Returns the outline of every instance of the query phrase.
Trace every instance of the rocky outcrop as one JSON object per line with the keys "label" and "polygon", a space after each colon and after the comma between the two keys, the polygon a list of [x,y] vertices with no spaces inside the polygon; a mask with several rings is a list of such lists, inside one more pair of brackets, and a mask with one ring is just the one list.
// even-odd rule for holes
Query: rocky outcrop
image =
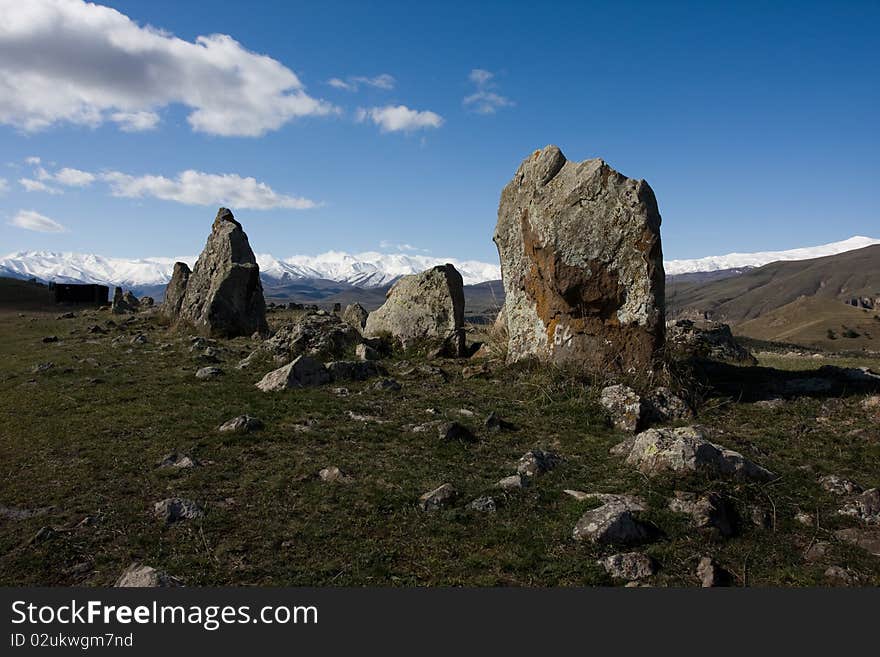
{"label": "rocky outcrop", "polygon": [[342,320],[359,331],[362,331],[370,314],[358,303],[347,305],[341,316]]}
{"label": "rocky outcrop", "polygon": [[757,365],[757,359],[744,347],[737,343],[728,325],[707,320],[699,321],[681,319],[667,323],[666,347],[667,353],[676,358],[706,360],[749,365]]}
{"label": "rocky outcrop", "polygon": [[[228,209],[220,208],[214,221],[209,238],[185,285],[185,291],[179,309],[173,316],[178,323],[187,325],[204,334],[225,337],[268,333],[265,303],[259,275],[259,268],[245,232]],[[171,289],[172,297],[179,296],[179,289]],[[181,281],[171,281],[179,287]]]}
{"label": "rocky outcrop", "polygon": [[523,160],[512,181],[502,191],[494,240],[498,248],[505,291],[505,310],[508,334],[508,362],[531,358],[576,366],[582,370],[602,373],[650,370],[664,337],[664,275],[660,235],[661,219],[654,194],[647,182],[626,178],[599,159],[569,163],[557,146],[548,146]]}
{"label": "rocky outcrop", "polygon": [[450,264],[434,267],[418,274],[402,277],[389,291],[384,304],[367,317],[363,333],[365,337],[380,337],[389,335],[407,347],[425,343],[443,343],[449,356],[462,356],[465,352],[464,319],[465,301],[461,274]]}
{"label": "rocky outcrop", "polygon": [[310,357],[303,354],[287,365],[267,373],[255,386],[264,392],[271,392],[294,388],[319,385],[329,383],[331,379],[330,375],[324,365]]}
{"label": "rocky outcrop", "polygon": [[181,306],[184,299],[191,271],[188,265],[182,262],[175,262],[171,279],[166,287],[164,299],[162,306],[162,314],[174,320],[179,315]]}

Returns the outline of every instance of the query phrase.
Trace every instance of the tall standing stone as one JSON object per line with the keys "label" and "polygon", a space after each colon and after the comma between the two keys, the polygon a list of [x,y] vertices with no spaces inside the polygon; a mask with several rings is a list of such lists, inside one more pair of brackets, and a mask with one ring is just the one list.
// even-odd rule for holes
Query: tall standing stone
{"label": "tall standing stone", "polygon": [[502,190],[494,239],[499,251],[505,294],[505,309],[509,334],[508,361],[535,358],[599,373],[634,372],[649,370],[664,338],[664,275],[660,234],[661,219],[653,191],[645,181],[627,178],[599,159],[569,163],[557,146],[548,146],[523,160],[512,181]]}
{"label": "tall standing stone", "polygon": [[191,270],[187,264],[182,262],[175,262],[171,279],[166,287],[162,310],[165,315],[172,318],[176,318],[179,314],[186,292],[188,281],[191,274]]}
{"label": "tall standing stone", "polygon": [[214,221],[211,234],[189,277],[177,317],[178,322],[190,325],[201,333],[223,337],[268,333],[264,296],[259,275],[259,267],[242,226],[235,220],[231,211],[221,207]]}
{"label": "tall standing stone", "polygon": [[464,327],[464,296],[462,276],[451,263],[434,267],[422,273],[401,277],[388,292],[385,303],[367,317],[363,332],[364,337],[380,337],[384,334],[388,334],[407,346],[421,342],[445,342],[451,355],[462,356],[465,350]]}

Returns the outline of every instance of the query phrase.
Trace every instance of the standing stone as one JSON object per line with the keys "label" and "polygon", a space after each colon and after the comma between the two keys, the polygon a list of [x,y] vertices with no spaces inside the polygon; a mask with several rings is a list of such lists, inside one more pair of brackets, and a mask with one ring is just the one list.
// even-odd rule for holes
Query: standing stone
{"label": "standing stone", "polygon": [[111,305],[112,312],[116,314],[121,314],[133,312],[137,310],[139,303],[138,301],[131,292],[125,292],[125,294],[120,286],[115,287],[113,299]]}
{"label": "standing stone", "polygon": [[172,319],[178,317],[186,292],[187,286],[191,271],[187,264],[182,262],[175,262],[172,276],[166,288],[162,309],[163,314]]}
{"label": "standing stone", "polygon": [[366,323],[369,313],[358,303],[354,303],[347,306],[346,307],[342,314],[343,321],[357,329],[358,331],[362,331]]}
{"label": "standing stone", "polygon": [[387,334],[397,339],[406,347],[423,342],[443,342],[447,347],[448,355],[461,356],[465,354],[464,313],[465,302],[462,276],[451,263],[434,267],[421,273],[402,277],[388,292],[385,304],[367,317],[364,329],[364,337],[380,337]]}
{"label": "standing stone", "polygon": [[494,240],[498,248],[505,291],[505,311],[509,335],[508,362],[531,358],[576,366],[585,371],[606,373],[650,370],[664,337],[664,277],[660,233],[661,219],[653,191],[645,181],[626,178],[599,159],[569,163],[557,146],[548,146],[523,160],[512,181],[502,191]]}
{"label": "standing stone", "polygon": [[249,336],[254,333],[267,334],[266,309],[259,274],[259,268],[245,232],[228,209],[220,208],[214,221],[211,234],[186,283],[186,291],[177,316],[178,322],[190,325],[201,333],[225,337]]}

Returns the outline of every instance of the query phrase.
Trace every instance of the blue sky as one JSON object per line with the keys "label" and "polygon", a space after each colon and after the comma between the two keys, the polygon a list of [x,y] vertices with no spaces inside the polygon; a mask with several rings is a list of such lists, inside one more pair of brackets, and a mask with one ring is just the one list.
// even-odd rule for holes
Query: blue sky
{"label": "blue sky", "polygon": [[[665,257],[684,258],[736,251],[781,249],[835,241],[857,234],[880,236],[875,196],[880,168],[878,2],[824,3],[513,3],[352,3],[115,1],[103,3],[123,14],[111,17],[76,1],[0,0],[0,180],[0,253],[26,249],[69,250],[127,257],[198,253],[222,196],[237,193],[230,205],[244,224],[256,251],[282,256],[328,251],[392,250],[406,244],[434,255],[495,261],[498,257],[491,239],[500,191],[529,152],[554,142],[574,161],[599,156],[626,175],[648,180],[661,206]],[[240,45],[218,38],[194,44],[197,37],[227,34]]]}

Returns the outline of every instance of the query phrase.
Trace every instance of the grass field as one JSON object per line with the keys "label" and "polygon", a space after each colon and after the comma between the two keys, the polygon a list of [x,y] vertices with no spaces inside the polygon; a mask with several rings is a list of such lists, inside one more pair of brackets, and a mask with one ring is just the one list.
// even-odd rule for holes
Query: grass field
{"label": "grass field", "polygon": [[[880,484],[880,427],[861,406],[864,393],[790,400],[781,411],[760,408],[736,395],[710,390],[699,410],[698,421],[716,432],[718,441],[779,474],[769,485],[700,478],[645,478],[607,451],[626,436],[610,429],[592,385],[557,371],[492,363],[487,376],[463,379],[464,360],[424,361],[399,355],[382,363],[403,388],[397,392],[375,390],[370,382],[344,384],[349,394],[328,386],[266,395],[253,386],[271,366],[238,371],[235,366],[255,345],[244,338],[221,343],[222,378],[198,381],[193,374],[200,367],[186,335],[171,334],[152,315],[142,314],[100,336],[85,329],[112,319],[108,312],[86,311],[71,319],[56,319],[57,313],[0,311],[0,498],[0,585],[109,585],[134,560],[162,569],[191,585],[479,585],[562,586],[615,584],[595,560],[620,550],[573,542],[570,531],[589,505],[566,496],[563,489],[641,494],[651,506],[646,515],[663,534],[642,549],[660,562],[654,585],[696,586],[695,566],[702,555],[712,555],[735,575],[735,584],[754,586],[803,586],[828,584],[823,574],[830,564],[846,567],[859,584],[880,585],[880,558],[834,539],[831,531],[854,523],[835,514],[842,500],[817,486],[817,477],[828,472],[846,476],[868,488]],[[666,509],[673,490],[720,491],[732,498],[742,519],[738,535],[724,541],[694,532],[687,519]],[[531,448],[554,449],[565,461],[522,492],[500,493],[494,484]],[[153,503],[167,497],[190,498],[204,507],[205,517],[166,526],[152,515]],[[451,509],[425,514],[416,507],[419,495],[448,481],[456,486],[461,500]],[[417,433],[411,427],[450,420],[470,426],[478,436],[476,444],[441,444],[434,424]],[[267,426],[260,432],[232,436],[216,431],[221,423],[244,412],[261,418]],[[156,466],[170,452],[184,452],[201,462],[198,468],[170,471]],[[482,494],[493,494],[501,505],[494,514],[469,510],[466,503]],[[516,431],[487,432],[481,421],[491,410],[518,427]],[[324,483],[316,473],[333,464],[352,476],[351,483]],[[808,564],[803,553],[818,540],[832,542],[823,560]],[[775,517],[774,527],[762,530],[747,520],[755,506]],[[807,527],[793,520],[799,510],[818,517],[818,526]],[[43,526],[56,530],[47,541],[31,540]],[[130,344],[139,332],[147,336],[146,344]],[[770,371],[755,367],[745,381]],[[34,373],[35,365],[52,362],[53,367]],[[58,336],[58,343],[42,343],[44,336]],[[290,317],[273,313],[274,325]]]}

